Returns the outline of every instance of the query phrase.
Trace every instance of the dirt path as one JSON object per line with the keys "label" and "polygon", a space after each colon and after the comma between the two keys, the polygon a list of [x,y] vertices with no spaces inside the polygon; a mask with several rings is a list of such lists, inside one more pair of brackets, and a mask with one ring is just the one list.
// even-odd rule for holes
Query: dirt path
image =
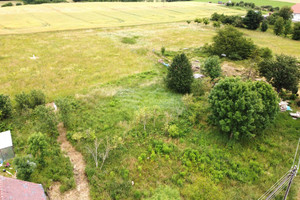
{"label": "dirt path", "polygon": [[85,167],[86,165],[82,155],[77,151],[75,149],[67,140],[66,135],[66,130],[63,126],[63,123],[59,123],[58,128],[59,134],[58,141],[61,145],[61,147],[62,151],[66,152],[67,155],[70,159],[74,167],[73,172],[74,170],[74,176],[76,184],[76,188],[74,189],[61,194],[60,193],[59,189],[60,183],[54,183],[51,187],[48,193],[51,200],[89,200],[89,189],[88,182],[87,178],[85,174]]}

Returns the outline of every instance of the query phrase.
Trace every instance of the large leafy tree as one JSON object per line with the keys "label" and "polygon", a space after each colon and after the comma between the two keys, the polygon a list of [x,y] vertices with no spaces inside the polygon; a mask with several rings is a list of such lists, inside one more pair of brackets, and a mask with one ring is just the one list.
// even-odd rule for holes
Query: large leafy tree
{"label": "large leafy tree", "polygon": [[283,7],[279,10],[278,15],[284,19],[284,20],[288,20],[292,18],[293,10],[292,11],[291,7],[285,6]]}
{"label": "large leafy tree", "polygon": [[270,59],[264,60],[260,63],[259,64],[259,69],[260,75],[264,76],[270,84],[272,84],[277,90],[277,92],[280,92],[283,88],[297,93],[297,89],[300,78],[300,67],[298,63],[297,65],[297,61],[296,58],[290,56],[284,55],[278,55],[277,54],[276,59]]}
{"label": "large leafy tree", "polygon": [[262,23],[263,18],[261,12],[258,12],[253,10],[249,10],[247,14],[243,20],[243,23],[246,25],[247,29],[256,30],[258,28],[259,28],[261,21]]}
{"label": "large leafy tree", "polygon": [[240,60],[249,58],[252,54],[255,51],[256,47],[251,39],[246,39],[248,38],[243,37],[243,33],[238,31],[237,29],[231,26],[225,26],[225,27],[219,30],[217,35],[213,37],[213,44],[207,47],[207,51],[212,54],[220,56],[224,54],[228,57],[233,60]]}
{"label": "large leafy tree", "polygon": [[225,78],[216,85],[211,92],[209,98],[209,102],[211,106],[212,113],[211,118],[213,123],[219,127],[223,133],[230,135],[230,138],[238,139],[242,136],[250,137],[254,137],[270,123],[273,121],[277,113],[278,105],[277,93],[274,91],[271,86],[263,82],[245,82],[237,78]]}
{"label": "large leafy tree", "polygon": [[168,88],[175,91],[179,93],[189,93],[191,90],[191,85],[193,81],[193,74],[191,66],[191,64],[188,59],[184,53],[181,54],[176,56],[175,56],[169,69],[167,74],[166,81]]}

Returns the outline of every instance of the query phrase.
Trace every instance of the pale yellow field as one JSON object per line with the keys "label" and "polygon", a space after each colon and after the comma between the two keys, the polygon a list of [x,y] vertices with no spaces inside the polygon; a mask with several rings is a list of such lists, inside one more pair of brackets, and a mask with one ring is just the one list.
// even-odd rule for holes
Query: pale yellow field
{"label": "pale yellow field", "polygon": [[130,2],[126,3],[116,2],[96,2],[92,3],[69,3],[53,4],[31,5],[0,8],[0,34],[28,33],[61,30],[96,28],[127,26],[160,23],[182,21],[199,17],[210,17],[212,13],[217,12],[228,14],[244,14],[244,11],[229,9],[219,5],[197,2],[174,2],[170,3],[152,2]]}

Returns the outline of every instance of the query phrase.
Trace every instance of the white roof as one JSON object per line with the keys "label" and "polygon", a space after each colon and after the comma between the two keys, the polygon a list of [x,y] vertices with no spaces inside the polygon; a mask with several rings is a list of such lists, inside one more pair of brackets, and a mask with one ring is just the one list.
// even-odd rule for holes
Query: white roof
{"label": "white roof", "polygon": [[4,131],[6,132],[1,132],[0,135],[0,149],[2,149],[13,146],[12,141],[11,135],[10,131]]}

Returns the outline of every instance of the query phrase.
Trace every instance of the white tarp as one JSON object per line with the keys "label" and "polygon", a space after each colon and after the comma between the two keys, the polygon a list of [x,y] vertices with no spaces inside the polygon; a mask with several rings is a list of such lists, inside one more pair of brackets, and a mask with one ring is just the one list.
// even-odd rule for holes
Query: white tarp
{"label": "white tarp", "polygon": [[5,149],[3,148],[11,147],[13,146],[12,142],[11,133],[10,131],[4,131],[6,132],[1,132],[0,135],[0,149]]}

